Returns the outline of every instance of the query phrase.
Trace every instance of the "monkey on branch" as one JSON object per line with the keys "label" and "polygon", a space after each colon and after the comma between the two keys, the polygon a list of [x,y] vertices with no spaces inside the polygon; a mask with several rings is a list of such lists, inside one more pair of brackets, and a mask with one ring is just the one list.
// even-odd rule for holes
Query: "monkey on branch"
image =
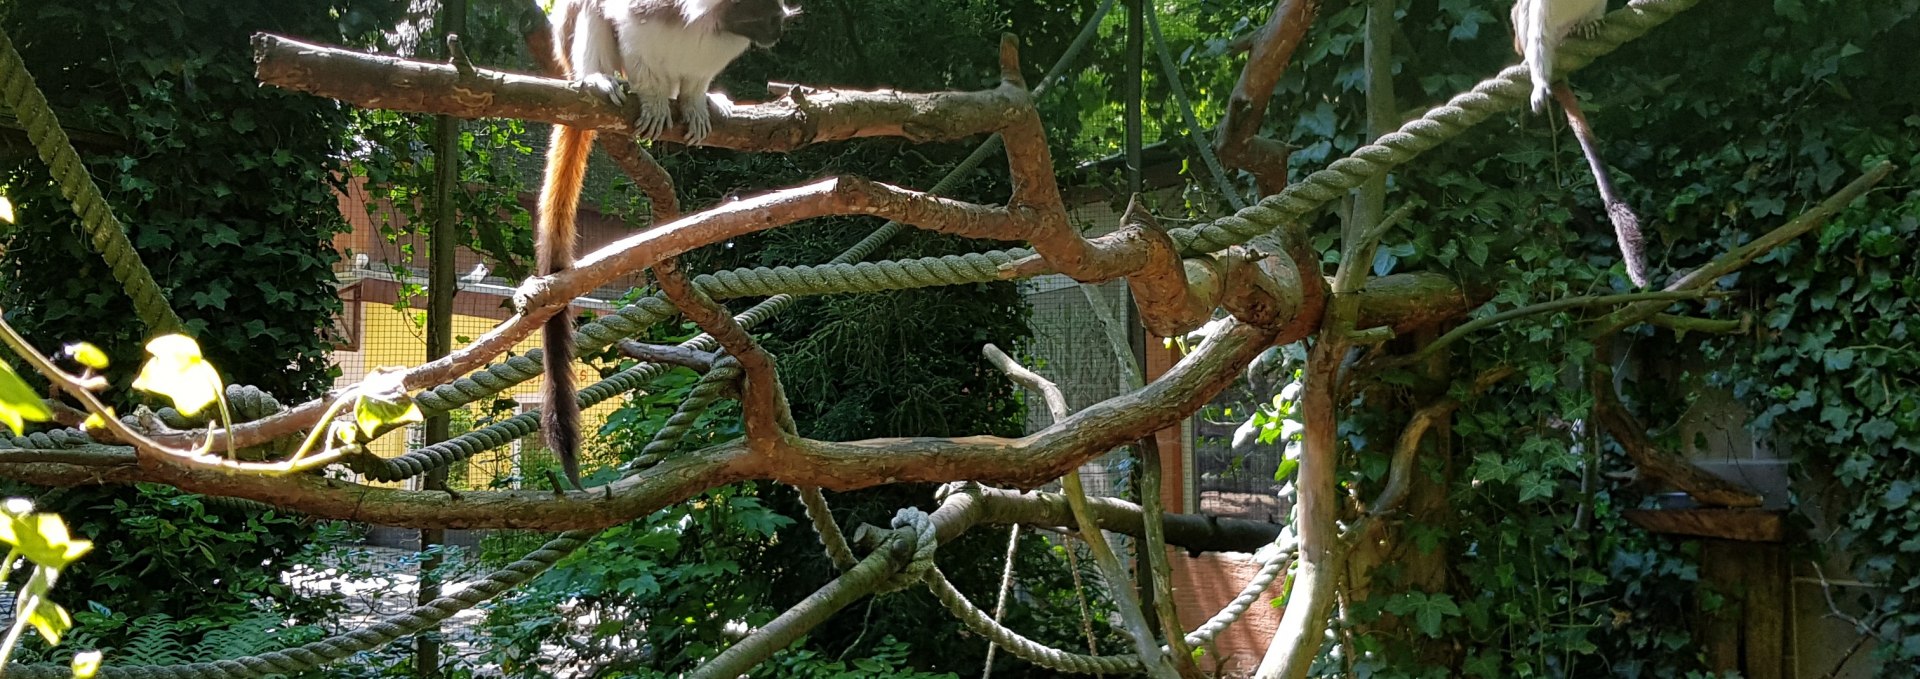
{"label": "monkey on branch", "polygon": [[1549,99],[1556,99],[1567,114],[1569,124],[1581,146],[1616,234],[1629,278],[1637,288],[1646,288],[1649,284],[1644,238],[1638,217],[1618,194],[1600,155],[1596,138],[1570,87],[1565,81],[1555,82],[1553,70],[1556,50],[1567,36],[1577,30],[1588,30],[1605,15],[1607,0],[1517,0],[1510,13],[1515,32],[1514,45],[1530,74],[1533,87],[1530,102],[1535,113],[1543,113]]}
{"label": "monkey on branch", "polygon": [[[726,114],[727,99],[708,96],[713,79],[751,46],[772,47],[782,35],[786,21],[797,13],[779,0],[558,0],[552,16],[554,58],[568,79],[587,84],[620,106],[631,93],[641,109],[634,123],[640,137],[656,138],[668,129],[676,112],[686,128],[685,143],[697,146],[712,130],[713,107]],[[592,129],[556,125],[553,130],[539,202],[535,244],[538,273],[544,277],[570,268],[575,260],[577,206],[595,133]],[[568,314],[558,314],[547,321],[543,331],[545,379],[542,429],[546,445],[557,456],[569,481],[579,489],[580,411],[571,380],[572,328]]]}

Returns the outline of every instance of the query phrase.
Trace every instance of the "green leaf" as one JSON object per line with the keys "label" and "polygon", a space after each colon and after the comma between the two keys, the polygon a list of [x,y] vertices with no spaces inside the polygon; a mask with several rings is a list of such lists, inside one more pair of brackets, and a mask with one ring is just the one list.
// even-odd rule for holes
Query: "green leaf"
{"label": "green leaf", "polygon": [[1892,482],[1887,491],[1882,497],[1880,503],[1884,509],[1896,509],[1906,506],[1911,499],[1915,486],[1909,481],[1903,479]]}
{"label": "green leaf", "polygon": [[8,363],[0,360],[0,420],[6,423],[16,435],[22,435],[26,421],[44,422],[52,419],[52,413],[40,396],[24,382]]}
{"label": "green leaf", "polygon": [[70,666],[74,679],[91,679],[96,676],[101,666],[103,657],[102,653],[97,650],[78,652],[73,658]]}
{"label": "green leaf", "polygon": [[0,540],[37,565],[56,570],[62,569],[90,550],[93,545],[88,540],[72,538],[61,516],[48,513],[14,513],[10,510],[0,522]]}
{"label": "green leaf", "polygon": [[1547,499],[1552,497],[1554,489],[1552,480],[1537,472],[1529,472],[1521,476],[1518,482],[1521,492],[1519,500],[1525,502],[1535,499]]}
{"label": "green leaf", "polygon": [[222,387],[218,374],[211,365],[205,361],[196,342],[191,337],[175,334],[155,338],[146,345],[150,358],[132,384],[133,388],[168,398],[182,414],[190,416],[198,413],[218,398]]}
{"label": "green leaf", "polygon": [[36,599],[33,609],[27,613],[27,620],[49,645],[57,645],[62,637],[73,625],[72,618],[65,609],[42,596]]}
{"label": "green leaf", "polygon": [[363,381],[354,404],[355,423],[362,440],[369,440],[393,428],[423,421],[425,417],[406,392],[403,380],[405,372],[398,370],[376,370]]}
{"label": "green leaf", "polygon": [[1293,473],[1297,470],[1300,462],[1296,459],[1284,459],[1277,467],[1274,477],[1274,481],[1281,481],[1291,477]]}
{"label": "green leaf", "polygon": [[76,342],[67,345],[64,350],[67,355],[77,362],[87,367],[97,370],[105,370],[109,365],[109,360],[106,353],[93,344],[85,342]]}
{"label": "green leaf", "polygon": [[1428,594],[1420,592],[1408,592],[1393,598],[1385,607],[1390,612],[1401,616],[1412,615],[1416,628],[1429,637],[1439,637],[1444,618],[1460,615],[1460,610],[1448,593]]}
{"label": "green leaf", "polygon": [[1501,676],[1500,657],[1499,653],[1483,653],[1477,653],[1465,662],[1462,667],[1463,672],[1468,675],[1495,679]]}

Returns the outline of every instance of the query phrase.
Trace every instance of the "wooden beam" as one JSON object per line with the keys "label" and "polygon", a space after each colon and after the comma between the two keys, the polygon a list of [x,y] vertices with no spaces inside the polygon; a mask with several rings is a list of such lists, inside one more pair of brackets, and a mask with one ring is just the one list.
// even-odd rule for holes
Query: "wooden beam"
{"label": "wooden beam", "polygon": [[1654,533],[1703,537],[1749,542],[1778,543],[1784,540],[1784,512],[1771,510],[1719,508],[1690,508],[1682,509],[1623,510],[1623,516],[1636,525]]}

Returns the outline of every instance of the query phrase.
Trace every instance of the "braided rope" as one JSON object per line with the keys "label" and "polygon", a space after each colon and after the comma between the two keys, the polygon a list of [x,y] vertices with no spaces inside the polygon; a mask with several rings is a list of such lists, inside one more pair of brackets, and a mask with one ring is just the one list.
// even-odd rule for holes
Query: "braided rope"
{"label": "braided rope", "polygon": [[947,609],[976,633],[986,637],[1016,656],[1051,670],[1084,674],[1105,674],[1140,673],[1143,669],[1136,655],[1099,656],[1071,653],[1043,645],[991,620],[987,613],[977,608],[959,592],[936,567],[925,572],[922,580]]}
{"label": "braided rope", "polygon": [[1262,550],[1261,567],[1236,596],[1217,613],[1183,638],[1189,646],[1200,646],[1210,643],[1222,632],[1238,620],[1264,593],[1291,560],[1297,549],[1291,537],[1284,534]]}
{"label": "braided rope", "polygon": [[807,516],[811,521],[829,559],[842,570],[852,569],[858,563],[843,533],[834,519],[820,487],[802,486],[798,488]]}
{"label": "braided rope", "polygon": [[[1515,64],[1393,131],[1257,204],[1198,228],[1173,230],[1170,235],[1185,252],[1214,252],[1245,242],[1283,224],[1290,223],[1345,195],[1348,191],[1463,133],[1466,129],[1527,100],[1531,90],[1526,67]],[[1571,73],[1697,4],[1701,0],[1636,0],[1626,8],[1608,15],[1592,38],[1568,40],[1560,49],[1555,73]]]}
{"label": "braided rope", "polygon": [[[103,666],[97,676],[107,679],[246,679],[303,672],[378,647],[433,626],[463,610],[469,609],[533,578],[592,539],[599,531],[571,531],[555,537],[523,558],[496,571],[455,594],[444,596],[353,631],[289,649],[212,662],[174,665]],[[69,666],[49,664],[13,664],[6,668],[6,676],[18,679],[64,679],[72,675]]]}
{"label": "braided rope", "polygon": [[1010,250],[899,260],[802,266],[763,267],[722,271],[696,276],[695,283],[716,298],[762,296],[778,294],[813,295],[907,289],[938,286],[946,286],[997,280],[1000,266],[1031,254],[1027,249]]}
{"label": "braided rope", "polygon": [[141,322],[154,334],[167,334],[182,331],[184,325],[128,238],[124,227],[115,216],[89,175],[44,95],[39,89],[9,37],[0,30],[0,97],[16,114],[41,158],[47,165],[63,196],[69,200],[76,215],[80,217],[92,248],[104,258],[116,280],[131,299]]}
{"label": "braided rope", "polygon": [[735,383],[744,374],[739,365],[732,357],[727,357],[713,367],[689,393],[676,410],[643,448],[641,455],[634,460],[637,467],[651,467],[677,446],[691,430],[700,415],[709,407],[732,391]]}

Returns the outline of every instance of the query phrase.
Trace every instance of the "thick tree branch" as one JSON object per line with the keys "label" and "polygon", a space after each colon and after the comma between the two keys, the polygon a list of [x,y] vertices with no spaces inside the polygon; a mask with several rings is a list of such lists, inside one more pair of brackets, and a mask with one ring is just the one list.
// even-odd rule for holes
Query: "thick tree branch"
{"label": "thick tree branch", "polygon": [[1278,0],[1266,24],[1253,37],[1249,58],[1229,98],[1215,144],[1216,153],[1227,168],[1246,171],[1254,176],[1261,195],[1274,195],[1286,187],[1289,150],[1285,144],[1258,136],[1274,89],[1317,14],[1319,0]]}
{"label": "thick tree branch", "polygon": [[[639,102],[630,100],[626,109],[613,105],[601,93],[554,78],[482,69],[464,75],[451,65],[401,59],[312,44],[264,33],[254,36],[256,76],[263,84],[333,98],[365,108],[477,118],[497,117],[562,124],[631,134]],[[702,145],[752,151],[790,151],[813,144],[866,137],[902,137],[915,142],[950,141],[995,131],[1023,110],[1032,108],[1026,88],[1005,82],[996,89],[972,92],[908,93],[889,91],[818,91],[760,104],[736,104],[728,115],[715,117],[713,130]],[[684,127],[676,123],[661,140],[683,142]]]}
{"label": "thick tree branch", "polygon": [[415,527],[553,530],[604,527],[628,521],[713,487],[757,478],[844,491],[894,483],[972,481],[1029,488],[1038,487],[1110,449],[1175,424],[1227,386],[1274,339],[1273,331],[1231,322],[1225,330],[1196,349],[1160,379],[1140,389],[1100,403],[1021,439],[986,436],[826,442],[786,437],[777,456],[750,455],[744,442],[736,441],[669,458],[643,474],[608,485],[603,492],[558,495],[533,491],[474,491],[450,499],[446,494],[373,487],[310,476],[272,477],[236,474],[223,470],[149,466],[128,475],[123,464],[103,457],[99,467],[37,462],[14,466],[0,459],[0,475],[58,486],[94,483],[102,468],[119,475],[108,481],[146,481],[168,484],[189,492],[262,501],[316,517]]}
{"label": "thick tree branch", "polygon": [[625,356],[646,362],[687,367],[703,375],[712,369],[718,357],[715,354],[683,346],[675,346],[647,344],[631,340],[624,340],[616,344],[616,348]]}
{"label": "thick tree branch", "polygon": [[1611,368],[1603,361],[1596,361],[1589,373],[1589,385],[1594,398],[1594,414],[1601,426],[1615,438],[1642,474],[1670,484],[1705,505],[1742,508],[1761,506],[1762,498],[1752,491],[1706,472],[1680,456],[1661,449],[1647,436],[1645,427],[1622,404],[1614,390]]}

